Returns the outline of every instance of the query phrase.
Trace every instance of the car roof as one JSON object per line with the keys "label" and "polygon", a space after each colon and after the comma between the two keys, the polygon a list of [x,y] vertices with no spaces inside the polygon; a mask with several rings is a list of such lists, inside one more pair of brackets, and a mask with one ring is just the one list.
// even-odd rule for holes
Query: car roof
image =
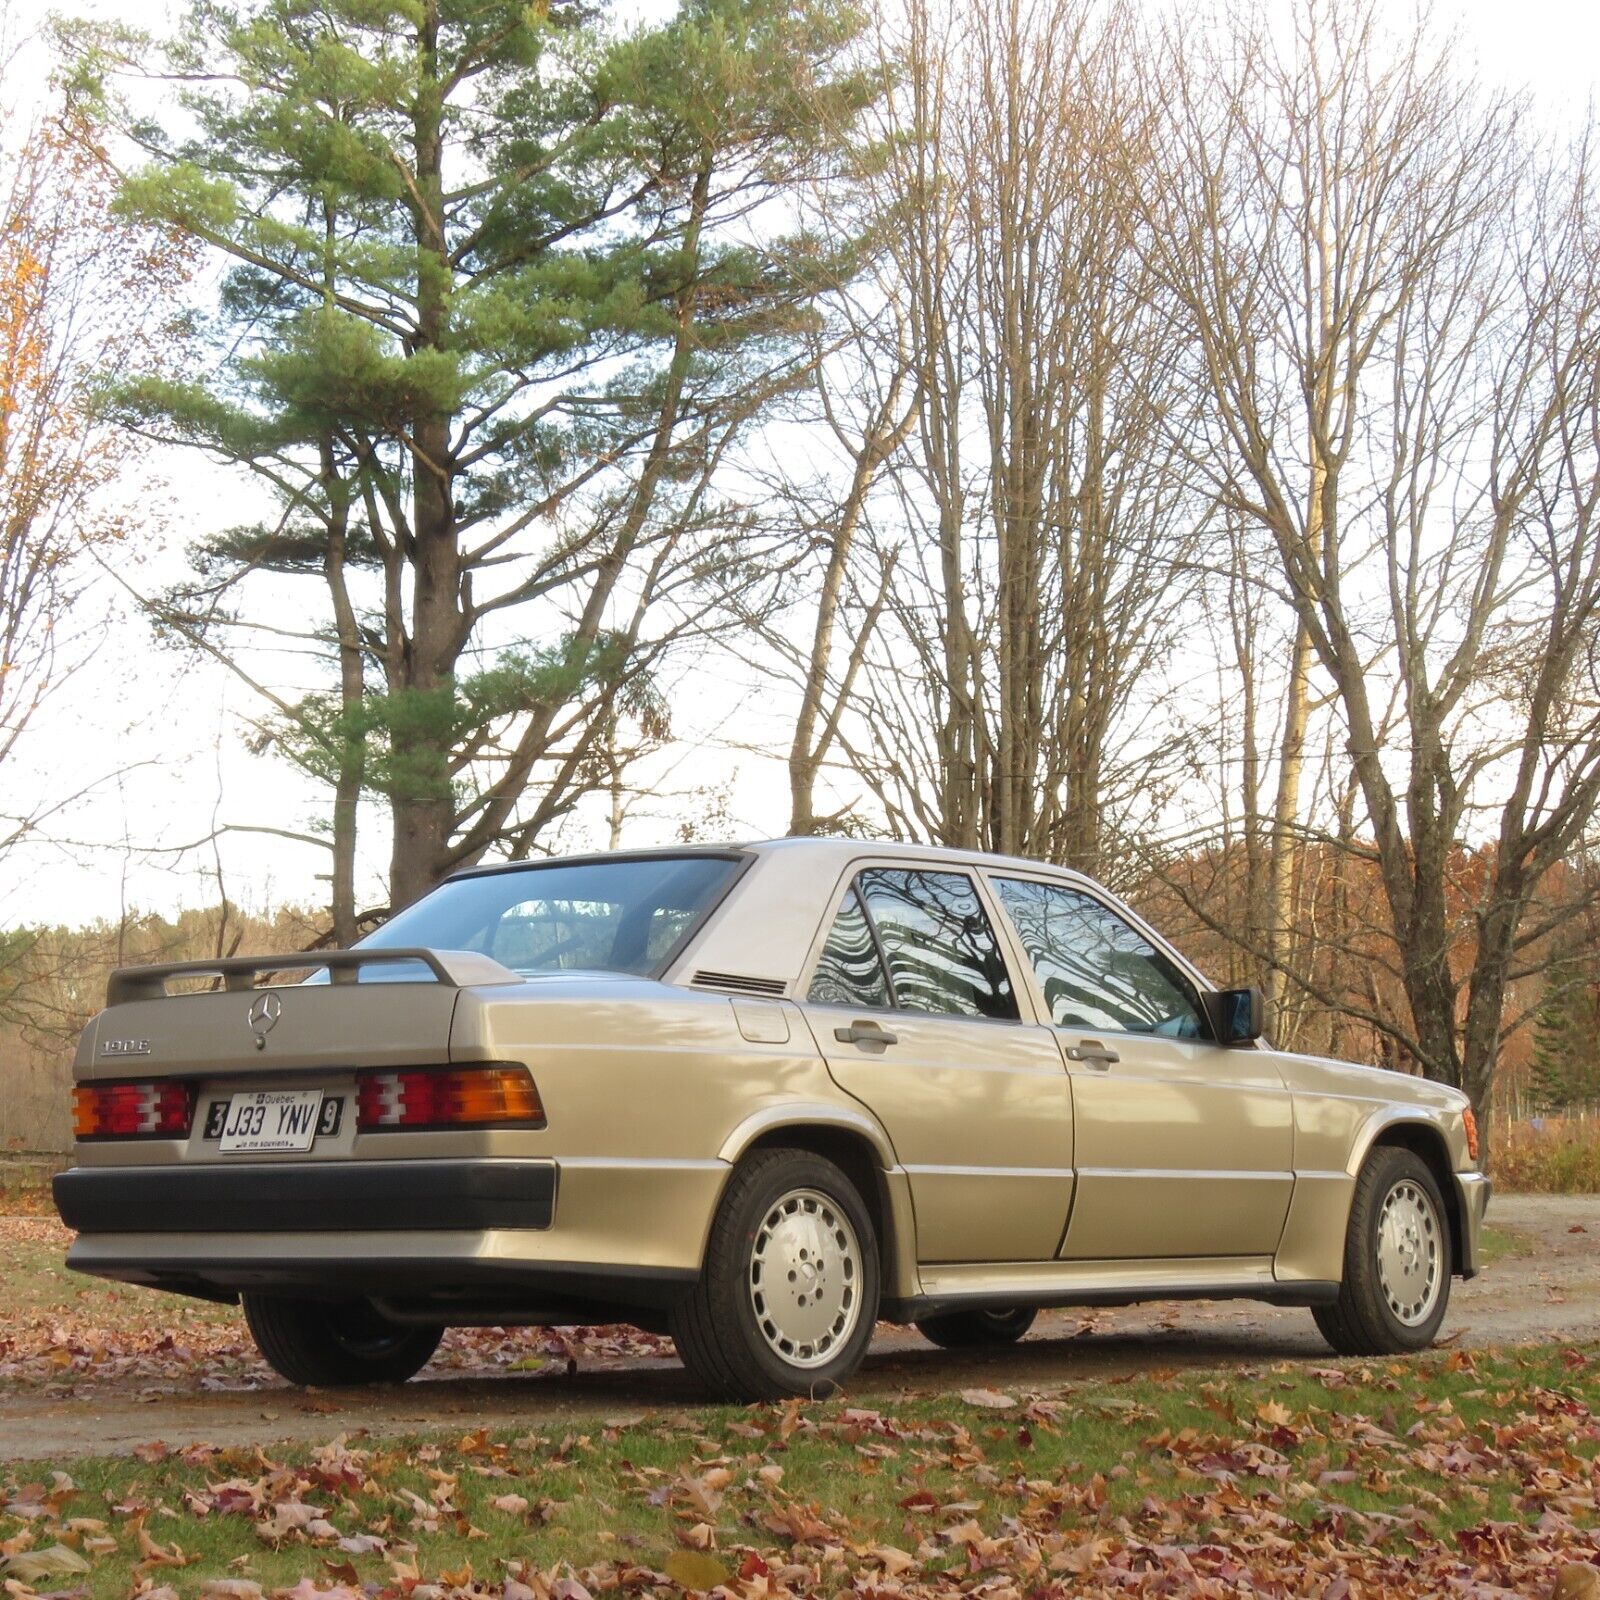
{"label": "car roof", "polygon": [[456,870],[454,878],[597,861],[666,859],[693,856],[804,856],[809,871],[841,871],[851,862],[865,855],[881,858],[903,858],[908,862],[987,868],[1007,867],[1089,884],[1093,881],[1073,869],[1028,858],[978,850],[846,836],[792,836],[758,840],[701,842],[643,848],[594,851],[517,861],[486,863]]}

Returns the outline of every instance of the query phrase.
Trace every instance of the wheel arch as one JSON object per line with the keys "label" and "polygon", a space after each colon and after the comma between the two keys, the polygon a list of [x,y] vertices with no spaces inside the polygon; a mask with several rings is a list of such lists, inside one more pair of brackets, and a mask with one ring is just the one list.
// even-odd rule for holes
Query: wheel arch
{"label": "wheel arch", "polygon": [[1439,1190],[1451,1236],[1451,1271],[1454,1276],[1463,1275],[1466,1263],[1464,1221],[1460,1211],[1460,1199],[1447,1143],[1441,1130],[1431,1122],[1412,1120],[1390,1121],[1374,1131],[1355,1170],[1359,1172],[1377,1149],[1400,1148],[1415,1154],[1428,1168]]}
{"label": "wheel arch", "polygon": [[776,1107],[749,1119],[725,1141],[719,1157],[728,1163],[730,1175],[739,1162],[757,1151],[783,1148],[807,1151],[835,1164],[850,1178],[866,1207],[877,1238],[883,1276],[882,1295],[886,1303],[911,1298],[919,1292],[914,1263],[915,1230],[908,1185],[884,1130],[870,1118],[835,1107]]}

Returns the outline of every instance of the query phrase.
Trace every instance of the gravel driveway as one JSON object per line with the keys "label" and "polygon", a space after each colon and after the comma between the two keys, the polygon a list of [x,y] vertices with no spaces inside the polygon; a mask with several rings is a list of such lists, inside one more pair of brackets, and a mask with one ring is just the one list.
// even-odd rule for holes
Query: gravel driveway
{"label": "gravel driveway", "polygon": [[[0,1386],[0,1458],[56,1458],[122,1451],[160,1437],[174,1446],[196,1440],[235,1444],[348,1433],[494,1425],[543,1425],[682,1408],[696,1402],[696,1393],[676,1361],[620,1356],[584,1364],[578,1371],[447,1373],[381,1392],[309,1394],[274,1385],[203,1393],[198,1383],[85,1380],[66,1398]],[[1026,1341],[1001,1352],[957,1355],[932,1348],[911,1330],[883,1329],[850,1393],[876,1402],[906,1390],[933,1391],[979,1384],[1047,1390],[1079,1378],[1162,1368],[1254,1365],[1288,1359],[1331,1360],[1307,1312],[1245,1302],[1183,1303],[1043,1315]],[[1455,1285],[1444,1338],[1467,1349],[1515,1342],[1600,1339],[1600,1196],[1505,1196],[1492,1201],[1489,1223],[1512,1240],[1512,1248],[1473,1283]]]}

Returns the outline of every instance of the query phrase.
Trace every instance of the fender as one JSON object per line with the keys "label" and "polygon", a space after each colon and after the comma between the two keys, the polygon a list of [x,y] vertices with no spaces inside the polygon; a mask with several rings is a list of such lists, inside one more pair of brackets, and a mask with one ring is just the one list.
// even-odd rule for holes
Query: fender
{"label": "fender", "polygon": [[1438,1137],[1445,1151],[1447,1164],[1453,1172],[1459,1169],[1459,1159],[1452,1140],[1449,1114],[1445,1109],[1421,1105],[1386,1105],[1374,1110],[1356,1132],[1346,1170],[1351,1177],[1357,1176],[1380,1135],[1390,1128],[1407,1125],[1426,1129]]}
{"label": "fender", "polygon": [[899,1165],[887,1132],[873,1117],[839,1105],[816,1102],[785,1102],[767,1106],[745,1118],[728,1135],[718,1152],[718,1159],[731,1165],[737,1162],[749,1147],[767,1133],[789,1126],[829,1127],[864,1137],[873,1150],[879,1164],[885,1171],[894,1171]]}

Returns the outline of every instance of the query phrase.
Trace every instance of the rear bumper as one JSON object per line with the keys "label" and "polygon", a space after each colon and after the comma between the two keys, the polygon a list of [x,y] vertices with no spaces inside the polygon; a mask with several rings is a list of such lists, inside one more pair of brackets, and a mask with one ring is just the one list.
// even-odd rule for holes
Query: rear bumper
{"label": "rear bumper", "polygon": [[1480,1271],[1480,1233],[1492,1190],[1491,1180],[1480,1172],[1456,1172],[1454,1176],[1460,1222],[1460,1254],[1458,1270],[1461,1277],[1471,1279]]}
{"label": "rear bumper", "polygon": [[630,1319],[615,1313],[671,1305],[698,1277],[709,1223],[730,1168],[717,1161],[619,1161],[577,1157],[543,1160],[502,1157],[251,1163],[237,1167],[182,1163],[80,1167],[56,1179],[56,1199],[64,1220],[80,1232],[67,1257],[70,1268],[101,1277],[229,1302],[249,1291],[322,1298],[371,1297],[398,1313],[447,1322],[574,1322]]}
{"label": "rear bumper", "polygon": [[54,1200],[65,1224],[82,1234],[232,1234],[269,1228],[289,1232],[547,1229],[553,1219],[557,1169],[552,1161],[496,1159],[329,1163],[259,1163],[234,1167],[192,1166],[74,1168],[54,1178]]}

